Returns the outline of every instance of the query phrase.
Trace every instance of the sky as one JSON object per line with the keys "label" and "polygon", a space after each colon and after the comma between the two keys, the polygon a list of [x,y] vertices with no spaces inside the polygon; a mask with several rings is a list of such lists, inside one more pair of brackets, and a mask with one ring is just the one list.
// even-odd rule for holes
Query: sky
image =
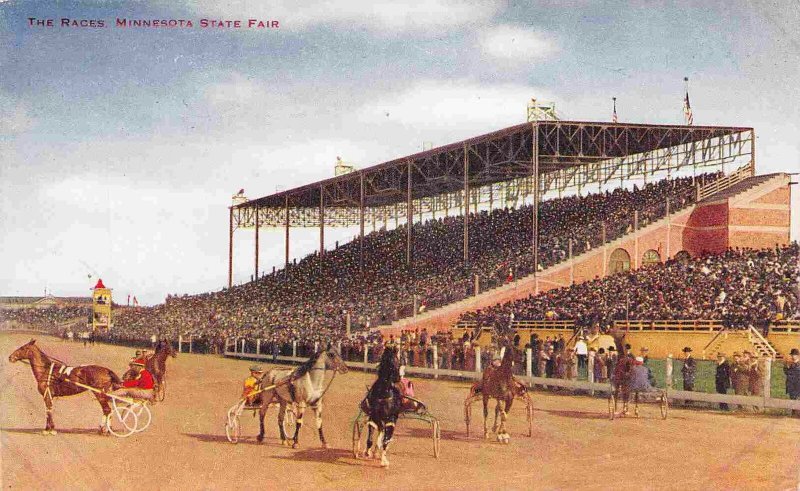
{"label": "sky", "polygon": [[[616,97],[620,121],[682,124],[683,77],[688,75],[695,125],[753,126],[757,133],[757,172],[800,172],[800,33],[800,11],[792,1],[594,2],[580,0],[515,2],[446,0],[338,1],[81,1],[52,3],[0,0],[0,295],[86,296],[99,276],[122,303],[130,293],[143,304],[161,303],[167,294],[215,291],[227,285],[228,207],[240,187],[251,199],[332,176],[336,155],[362,168],[419,151],[426,140],[438,146],[523,122],[529,98],[553,101],[564,119],[609,121],[612,97]],[[235,283],[246,281],[252,273],[252,231],[238,231],[235,240]],[[266,271],[283,262],[283,230],[261,232],[261,266]],[[117,19],[191,20],[192,28],[117,27]],[[292,230],[292,255],[301,257],[318,245],[317,230]],[[800,201],[795,190],[792,202],[792,237],[797,239]],[[201,27],[201,20],[240,21],[243,27]],[[279,28],[248,28],[248,19],[278,21]],[[326,232],[327,245],[348,238],[349,231]],[[63,19],[85,23],[87,27],[60,26]]]}

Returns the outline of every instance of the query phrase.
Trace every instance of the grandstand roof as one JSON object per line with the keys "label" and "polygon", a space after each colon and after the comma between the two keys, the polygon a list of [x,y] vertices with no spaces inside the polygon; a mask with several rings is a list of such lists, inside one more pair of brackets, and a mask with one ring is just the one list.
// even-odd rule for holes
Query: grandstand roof
{"label": "grandstand roof", "polygon": [[752,128],[740,127],[692,126],[572,121],[541,121],[521,124],[458,142],[396,159],[339,176],[298,187],[238,204],[233,208],[282,208],[287,205],[293,208],[316,208],[324,196],[324,207],[359,207],[363,191],[364,207],[380,206],[406,201],[409,186],[413,199],[450,193],[464,188],[464,171],[466,166],[470,186],[481,186],[531,175],[532,170],[534,139],[538,140],[538,163],[539,175],[567,168],[685,145],[700,144],[702,150],[721,144],[722,139],[746,132],[752,132]]}

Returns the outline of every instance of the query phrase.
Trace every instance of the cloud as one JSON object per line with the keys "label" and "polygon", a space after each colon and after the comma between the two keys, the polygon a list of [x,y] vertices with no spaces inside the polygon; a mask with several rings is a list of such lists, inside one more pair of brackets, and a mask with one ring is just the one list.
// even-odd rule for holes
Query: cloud
{"label": "cloud", "polygon": [[481,36],[480,43],[481,49],[485,54],[498,59],[520,61],[534,61],[547,59],[559,51],[558,45],[555,39],[544,33],[512,25],[499,25],[488,30]]}
{"label": "cloud", "polygon": [[0,135],[17,134],[22,133],[30,129],[35,125],[35,121],[27,107],[23,102],[17,101],[0,93]]}
{"label": "cloud", "polygon": [[286,0],[266,3],[235,0],[226,2],[208,1],[194,2],[189,6],[199,15],[217,15],[226,18],[253,18],[279,20],[282,29],[303,30],[322,25],[331,25],[350,28],[362,28],[377,33],[394,33],[410,31],[440,34],[436,30],[447,30],[489,20],[500,10],[502,3],[495,0],[476,2],[465,0],[429,0],[422,2],[413,0],[379,1],[360,0],[343,2],[324,0],[299,2]]}
{"label": "cloud", "polygon": [[356,114],[360,122],[376,124],[384,123],[440,129],[445,128],[451,129],[455,128],[474,131],[487,131],[509,126],[525,121],[527,101],[532,97],[543,100],[552,100],[552,94],[542,89],[530,86],[515,84],[498,84],[484,85],[469,80],[437,81],[428,80],[420,82],[402,92],[396,93],[366,104],[359,109]]}

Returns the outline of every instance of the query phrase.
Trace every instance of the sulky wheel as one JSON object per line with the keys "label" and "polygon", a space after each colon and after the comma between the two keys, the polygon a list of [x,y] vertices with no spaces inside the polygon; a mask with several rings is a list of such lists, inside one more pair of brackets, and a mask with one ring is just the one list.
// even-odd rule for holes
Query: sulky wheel
{"label": "sulky wheel", "polygon": [[359,458],[367,451],[366,446],[367,420],[363,417],[363,413],[360,412],[353,422],[352,435],[352,449],[354,458]]}
{"label": "sulky wheel", "polygon": [[229,415],[226,424],[225,428],[226,434],[228,441],[235,444],[239,441],[241,434],[241,425],[239,417],[236,415]]}
{"label": "sulky wheel", "polygon": [[526,417],[528,425],[528,437],[532,437],[532,432],[533,410],[533,406],[529,400],[527,401],[526,402]]}
{"label": "sulky wheel", "polygon": [[661,394],[660,401],[660,408],[662,419],[667,419],[668,414],[669,404],[668,398],[666,393],[665,392]]}
{"label": "sulky wheel", "polygon": [[120,405],[115,407],[113,414],[117,418],[109,417],[106,421],[106,427],[114,436],[122,438],[128,437],[136,431],[138,423],[138,417],[135,411],[129,407],[122,405]]}
{"label": "sulky wheel", "polygon": [[147,429],[151,423],[152,415],[150,410],[146,403],[138,402],[129,407],[136,415],[138,423],[135,429],[136,432],[141,432]]}
{"label": "sulky wheel", "polygon": [[466,427],[466,436],[469,437],[470,435],[470,430],[471,412],[472,414],[471,407],[471,401],[467,400],[469,401],[465,402],[464,409],[464,415]]}
{"label": "sulky wheel", "polygon": [[293,407],[287,404],[284,419],[284,431],[286,435],[294,435],[296,427],[296,415]]}
{"label": "sulky wheel", "polygon": [[609,419],[612,420],[615,418],[617,400],[613,391],[609,393],[608,404],[608,409]]}
{"label": "sulky wheel", "polygon": [[432,419],[432,433],[434,453],[435,458],[440,458],[441,433],[440,422],[436,419]]}

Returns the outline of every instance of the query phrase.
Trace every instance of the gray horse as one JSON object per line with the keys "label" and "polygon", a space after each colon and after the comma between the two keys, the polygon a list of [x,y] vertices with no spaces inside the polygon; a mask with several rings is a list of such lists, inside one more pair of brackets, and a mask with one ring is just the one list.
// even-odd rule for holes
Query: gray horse
{"label": "gray horse", "polygon": [[[276,386],[264,392],[259,413],[260,417],[260,432],[257,439],[261,443],[264,438],[264,417],[271,402],[279,402],[278,423],[282,445],[288,445],[289,441],[284,428],[284,421],[287,410],[291,410],[289,405],[296,404],[296,425],[292,448],[298,448],[299,435],[303,422],[303,417],[306,406],[310,406],[315,414],[317,429],[323,448],[327,448],[322,427],[322,398],[332,382],[336,373],[346,373],[348,369],[341,357],[336,351],[329,347],[325,350],[317,352],[301,365],[294,369],[286,369],[276,368],[267,372],[261,380],[261,387]],[[329,370],[333,371],[333,375],[326,385],[326,375]]]}

